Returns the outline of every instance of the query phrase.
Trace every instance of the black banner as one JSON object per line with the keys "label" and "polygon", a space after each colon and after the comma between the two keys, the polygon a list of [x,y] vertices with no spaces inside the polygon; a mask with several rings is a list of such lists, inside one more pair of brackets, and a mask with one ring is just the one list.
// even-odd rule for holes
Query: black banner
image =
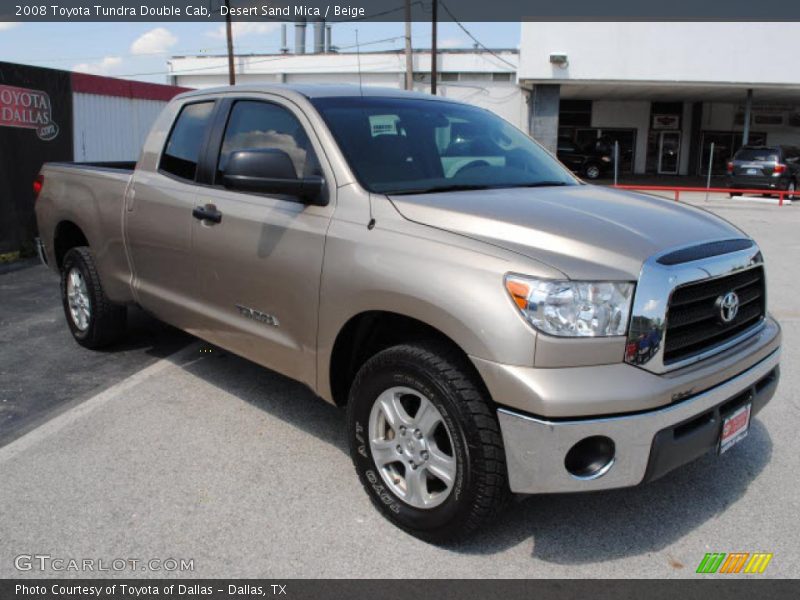
{"label": "black banner", "polygon": [[[567,21],[661,21],[684,20],[711,21],[787,21],[800,20],[800,3],[795,0],[775,0],[764,3],[742,0],[609,0],[599,2],[592,0],[439,0],[438,18],[443,21],[519,21],[534,20]],[[227,9],[222,0],[57,0],[53,2],[37,2],[29,0],[0,0],[0,20],[31,21],[217,21],[225,18]],[[229,0],[231,16],[234,20],[265,21],[327,20],[333,22],[362,21],[401,21],[405,19],[405,1],[400,0]],[[432,0],[411,0],[411,18],[415,21],[431,21]]]}
{"label": "black banner", "polygon": [[31,253],[36,229],[32,184],[43,163],[50,161],[71,161],[73,157],[73,137],[71,81],[69,72],[0,62],[0,191],[0,253],[21,250]]}
{"label": "black banner", "polygon": [[800,583],[796,580],[722,579],[666,580],[495,580],[329,580],[250,579],[240,580],[0,580],[0,597],[4,600],[140,600],[202,598],[209,600],[253,600],[257,598],[299,600],[410,600],[490,600],[494,598],[505,600],[643,600],[717,600],[751,600],[755,598],[774,600],[795,599],[800,593]]}

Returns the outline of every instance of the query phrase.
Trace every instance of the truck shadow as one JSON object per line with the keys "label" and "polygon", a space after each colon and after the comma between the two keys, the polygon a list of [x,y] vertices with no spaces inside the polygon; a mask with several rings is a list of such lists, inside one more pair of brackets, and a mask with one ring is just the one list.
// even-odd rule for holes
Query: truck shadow
{"label": "truck shadow", "polygon": [[305,385],[210,344],[197,340],[198,354],[189,356],[182,352],[169,358],[187,372],[257,408],[323,441],[349,456],[346,440],[344,411],[318,397]]}
{"label": "truck shadow", "polygon": [[[445,547],[451,552],[475,555],[497,554],[524,543],[532,543],[532,558],[559,564],[581,564],[621,558],[659,551],[723,512],[746,492],[750,484],[771,460],[772,441],[765,427],[756,418],[746,442],[720,457],[709,455],[681,468],[650,484],[634,488],[582,494],[563,494],[522,497],[512,502],[498,518],[466,542]],[[322,400],[302,384],[210,345],[200,343],[199,353],[203,358],[184,356],[181,367],[192,374],[285,422],[321,440],[348,456],[344,411]],[[354,475],[352,485],[358,485]]]}

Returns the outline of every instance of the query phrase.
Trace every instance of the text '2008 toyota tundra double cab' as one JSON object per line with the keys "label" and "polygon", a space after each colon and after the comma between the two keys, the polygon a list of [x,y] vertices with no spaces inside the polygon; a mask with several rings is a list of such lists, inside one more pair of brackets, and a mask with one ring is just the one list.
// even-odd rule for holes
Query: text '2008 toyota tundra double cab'
{"label": "text '2008 toyota tundra double cab'", "polygon": [[172,325],[302,382],[326,400],[347,407],[350,450],[359,477],[376,506],[394,523],[424,539],[442,541],[467,533],[495,512],[510,492],[526,494],[587,491],[638,485],[710,451],[723,452],[746,435],[752,417],[773,396],[779,376],[780,327],[767,313],[765,275],[760,250],[748,236],[710,213],[668,201],[582,184],[531,139],[488,111],[439,98],[370,88],[256,86],[193,92],[174,98],[155,124],[137,164],[46,164],[35,184],[42,257],[61,273],[64,309],[76,341],[91,348],[114,341],[124,330],[126,305],[135,303]]}

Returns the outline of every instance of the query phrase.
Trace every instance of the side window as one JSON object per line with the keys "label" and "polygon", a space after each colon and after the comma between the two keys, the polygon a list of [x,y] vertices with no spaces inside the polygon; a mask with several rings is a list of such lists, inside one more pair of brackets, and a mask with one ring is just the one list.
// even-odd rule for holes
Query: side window
{"label": "side window", "polygon": [[224,172],[231,153],[238,151],[260,149],[277,149],[283,151],[291,158],[297,178],[320,174],[320,169],[309,140],[301,124],[295,116],[285,108],[265,102],[243,100],[235,103],[231,111],[220,151],[217,170],[218,182]]}
{"label": "side window", "polygon": [[160,169],[177,176],[189,180],[194,180],[201,151],[205,130],[212,112],[214,101],[189,104],[184,106],[178,117],[167,141],[160,163]]}
{"label": "side window", "polygon": [[557,152],[570,153],[575,153],[576,149],[574,145],[570,142],[566,141],[559,141],[557,147]]}

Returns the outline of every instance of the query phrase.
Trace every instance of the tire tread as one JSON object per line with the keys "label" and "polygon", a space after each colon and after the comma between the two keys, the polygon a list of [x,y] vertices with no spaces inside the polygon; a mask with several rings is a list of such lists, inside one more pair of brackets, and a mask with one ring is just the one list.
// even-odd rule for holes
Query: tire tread
{"label": "tire tread", "polygon": [[[119,340],[123,335],[126,327],[127,307],[111,302],[106,295],[102,287],[101,280],[93,257],[90,248],[85,246],[78,246],[69,250],[64,257],[64,265],[62,277],[62,294],[66,294],[66,274],[73,263],[81,262],[88,272],[89,277],[85,278],[88,290],[91,296],[92,306],[92,322],[87,336],[83,338],[75,336],[76,340],[82,345],[89,348],[100,348],[111,344]],[[72,318],[67,314],[68,321]],[[65,304],[65,312],[68,312]]]}
{"label": "tire tread", "polygon": [[[403,362],[428,370],[432,376],[454,391],[468,415],[467,422],[461,424],[466,428],[471,426],[472,432],[466,432],[470,454],[475,456],[472,471],[476,488],[471,505],[466,512],[466,517],[457,524],[457,531],[447,527],[442,531],[410,531],[415,535],[433,542],[451,541],[463,538],[493,518],[503,508],[510,496],[508,485],[504,446],[493,403],[478,376],[470,372],[470,367],[461,353],[446,344],[434,340],[416,343],[399,345],[382,351],[371,358],[358,372],[351,388],[350,407],[354,404],[352,394],[375,369],[383,368]],[[474,440],[480,444],[479,452],[469,443]],[[373,498],[376,505],[383,511],[383,506]],[[362,478],[362,483],[369,494],[369,489]]]}

